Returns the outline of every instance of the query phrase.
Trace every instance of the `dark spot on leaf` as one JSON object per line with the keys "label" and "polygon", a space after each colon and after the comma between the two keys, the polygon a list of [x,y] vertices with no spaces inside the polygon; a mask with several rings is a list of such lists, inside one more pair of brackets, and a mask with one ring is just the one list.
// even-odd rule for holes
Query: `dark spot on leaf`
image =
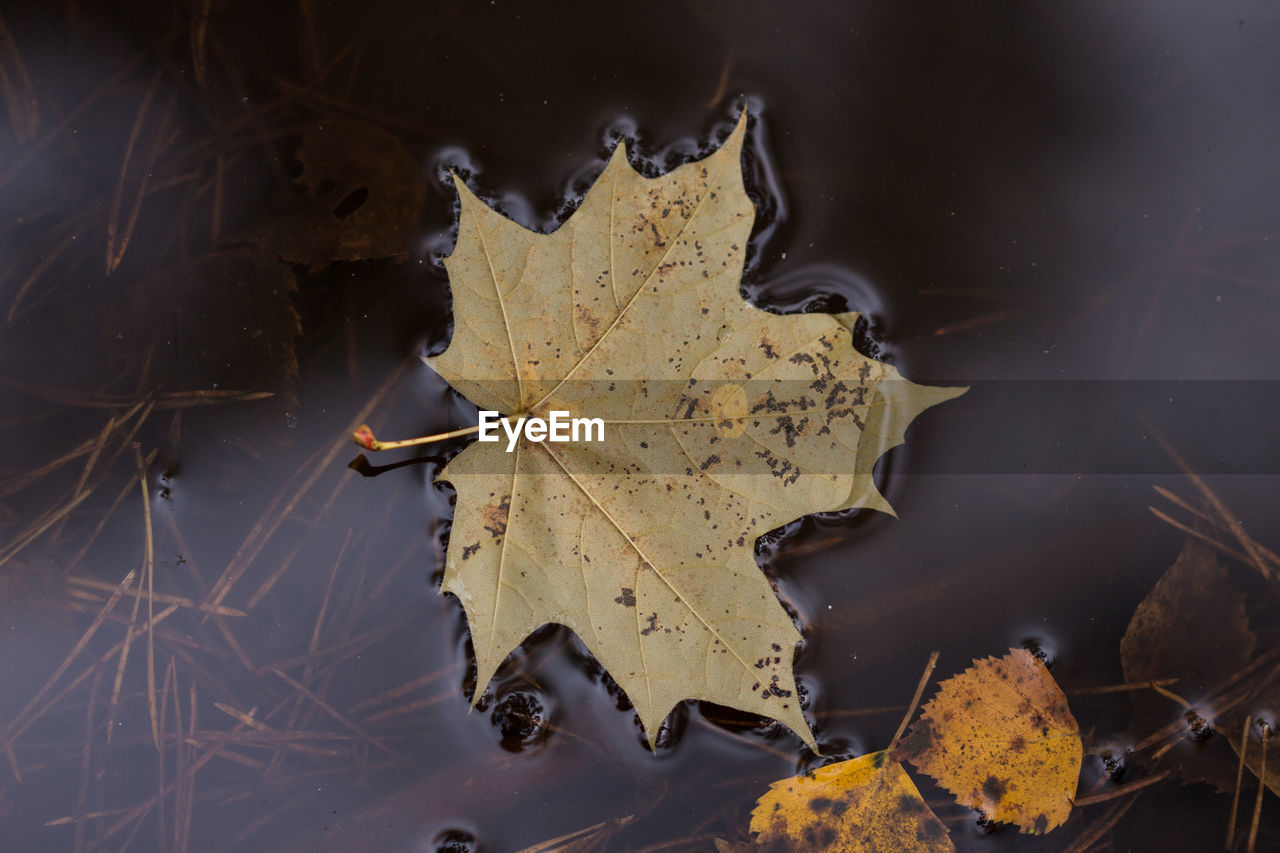
{"label": "dark spot on leaf", "polygon": [[642,636],[646,636],[662,629],[660,627],[657,622],[658,616],[656,612],[652,612],[646,619],[648,626],[640,631]]}
{"label": "dark spot on leaf", "polygon": [[506,531],[510,504],[510,496],[505,496],[495,505],[491,504],[483,508],[481,512],[485,529],[490,532],[491,536],[496,539],[504,535]]}

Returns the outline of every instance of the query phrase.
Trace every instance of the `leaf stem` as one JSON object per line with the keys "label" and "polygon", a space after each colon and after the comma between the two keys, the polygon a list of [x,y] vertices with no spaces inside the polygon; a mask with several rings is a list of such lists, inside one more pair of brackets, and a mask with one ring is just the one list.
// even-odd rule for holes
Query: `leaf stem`
{"label": "leaf stem", "polygon": [[476,433],[479,429],[479,425],[437,434],[396,441],[381,441],[377,439],[368,425],[362,425],[352,433],[352,441],[370,451],[377,451],[422,445],[446,440]]}

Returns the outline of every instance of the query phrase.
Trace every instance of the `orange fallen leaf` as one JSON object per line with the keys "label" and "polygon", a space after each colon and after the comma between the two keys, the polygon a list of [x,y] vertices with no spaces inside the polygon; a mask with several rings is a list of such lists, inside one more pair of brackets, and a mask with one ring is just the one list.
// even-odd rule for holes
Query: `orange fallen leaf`
{"label": "orange fallen leaf", "polygon": [[935,853],[955,850],[944,825],[931,811],[901,764],[881,751],[822,767],[808,774],[774,782],[753,809],[750,827],[761,849],[793,851],[893,851]]}
{"label": "orange fallen leaf", "polygon": [[921,716],[893,752],[893,759],[909,761],[955,795],[959,803],[980,810],[992,820],[1016,824],[1023,832],[1044,833],[1062,824],[1071,812],[1084,752],[1077,723],[1068,708],[1066,698],[1042,662],[1028,651],[1015,648],[1002,658],[989,657],[977,661],[965,672],[943,682]]}

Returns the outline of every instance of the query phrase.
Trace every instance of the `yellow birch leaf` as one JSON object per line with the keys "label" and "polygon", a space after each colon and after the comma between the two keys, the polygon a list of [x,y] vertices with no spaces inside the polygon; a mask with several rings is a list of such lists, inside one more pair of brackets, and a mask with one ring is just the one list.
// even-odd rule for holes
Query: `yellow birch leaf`
{"label": "yellow birch leaf", "polygon": [[939,853],[955,850],[944,825],[929,808],[900,763],[881,751],[822,767],[808,774],[774,782],[753,809],[750,825],[760,849],[768,851],[894,851],[898,853]]}
{"label": "yellow birch leaf", "polygon": [[1044,833],[1061,825],[1072,811],[1083,755],[1078,725],[1069,710],[1066,698],[1042,662],[1025,649],[1014,649],[1004,657],[979,659],[966,672],[944,681],[915,724],[893,752],[894,759],[906,759],[956,796],[959,803],[981,811],[992,820],[1016,824],[1023,832]]}
{"label": "yellow birch leaf", "polygon": [[461,207],[457,245],[446,263],[453,294],[454,332],[450,347],[427,363],[479,408],[505,414],[509,425],[563,411],[570,418],[599,418],[603,439],[553,443],[525,432],[471,445],[440,474],[458,494],[442,590],[456,596],[466,611],[477,662],[476,700],[512,648],[546,622],[573,629],[628,695],[652,743],[666,714],[682,699],[702,699],[779,720],[816,748],[796,697],[791,660],[800,635],[754,560],[756,537],[806,514],[856,506],[891,511],[872,481],[872,467],[920,411],[965,390],[915,385],[852,347],[853,314],[781,316],[755,308],[740,297],[740,277],[755,210],[743,186],[740,162],[746,114],[718,152],[654,179],[633,171],[620,144],[575,213],[552,234],[533,233],[489,208],[455,177]]}

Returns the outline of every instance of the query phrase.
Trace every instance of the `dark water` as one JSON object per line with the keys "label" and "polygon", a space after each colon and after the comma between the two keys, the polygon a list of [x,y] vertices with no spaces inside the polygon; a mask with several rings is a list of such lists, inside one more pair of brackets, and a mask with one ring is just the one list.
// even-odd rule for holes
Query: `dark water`
{"label": "dark water", "polygon": [[[883,468],[899,516],[805,519],[761,547],[761,560],[807,635],[796,664],[823,752],[846,758],[887,744],[931,650],[941,650],[940,676],[1024,642],[1046,651],[1091,747],[1133,745],[1127,696],[1077,691],[1123,681],[1118,644],[1134,608],[1179,552],[1183,535],[1147,512],[1158,484],[1200,503],[1143,418],[1183,454],[1259,542],[1275,547],[1280,273],[1280,14],[1266,2],[1028,3],[998,10],[962,4],[665,4],[538,7],[506,3],[190,3],[4,4],[0,51],[10,117],[0,130],[0,628],[0,747],[0,847],[17,850],[432,850],[449,838],[512,851],[607,821],[625,821],[604,849],[709,849],[711,837],[738,838],[766,784],[817,762],[792,735],[716,707],[682,705],[653,755],[624,700],[568,631],[545,628],[512,657],[477,710],[468,712],[469,645],[460,607],[436,595],[451,499],[431,483],[442,456],[393,455],[417,460],[366,480],[344,467],[357,453],[345,436],[362,419],[392,438],[439,431],[472,415],[414,356],[444,347],[449,331],[448,286],[438,262],[452,244],[451,167],[517,220],[551,229],[624,135],[648,168],[665,169],[705,152],[745,103],[754,115],[745,164],[761,216],[743,289],[755,302],[781,310],[863,310],[863,344],[916,380],[973,384],[969,396],[925,415]],[[113,587],[147,558],[134,440],[147,463],[157,592],[201,602],[230,570],[224,618],[180,608],[154,632],[155,690],[165,687],[163,758],[152,745],[145,638],[133,641],[114,710],[112,691],[134,598],[130,591],[60,673]],[[1167,780],[1148,789],[1094,850],[1220,849],[1231,797]],[[1041,840],[985,829],[918,777],[962,849],[1065,850],[1117,801],[1078,808],[1067,825]],[[1249,607],[1265,644],[1275,640],[1270,592],[1250,589]],[[327,124],[338,153],[312,148],[305,173],[294,153]],[[1280,811],[1266,800],[1258,850],[1278,844]],[[1087,754],[1081,792],[1098,782],[1102,761]],[[1151,774],[1131,760],[1122,782]],[[268,399],[208,396],[270,390]]]}

